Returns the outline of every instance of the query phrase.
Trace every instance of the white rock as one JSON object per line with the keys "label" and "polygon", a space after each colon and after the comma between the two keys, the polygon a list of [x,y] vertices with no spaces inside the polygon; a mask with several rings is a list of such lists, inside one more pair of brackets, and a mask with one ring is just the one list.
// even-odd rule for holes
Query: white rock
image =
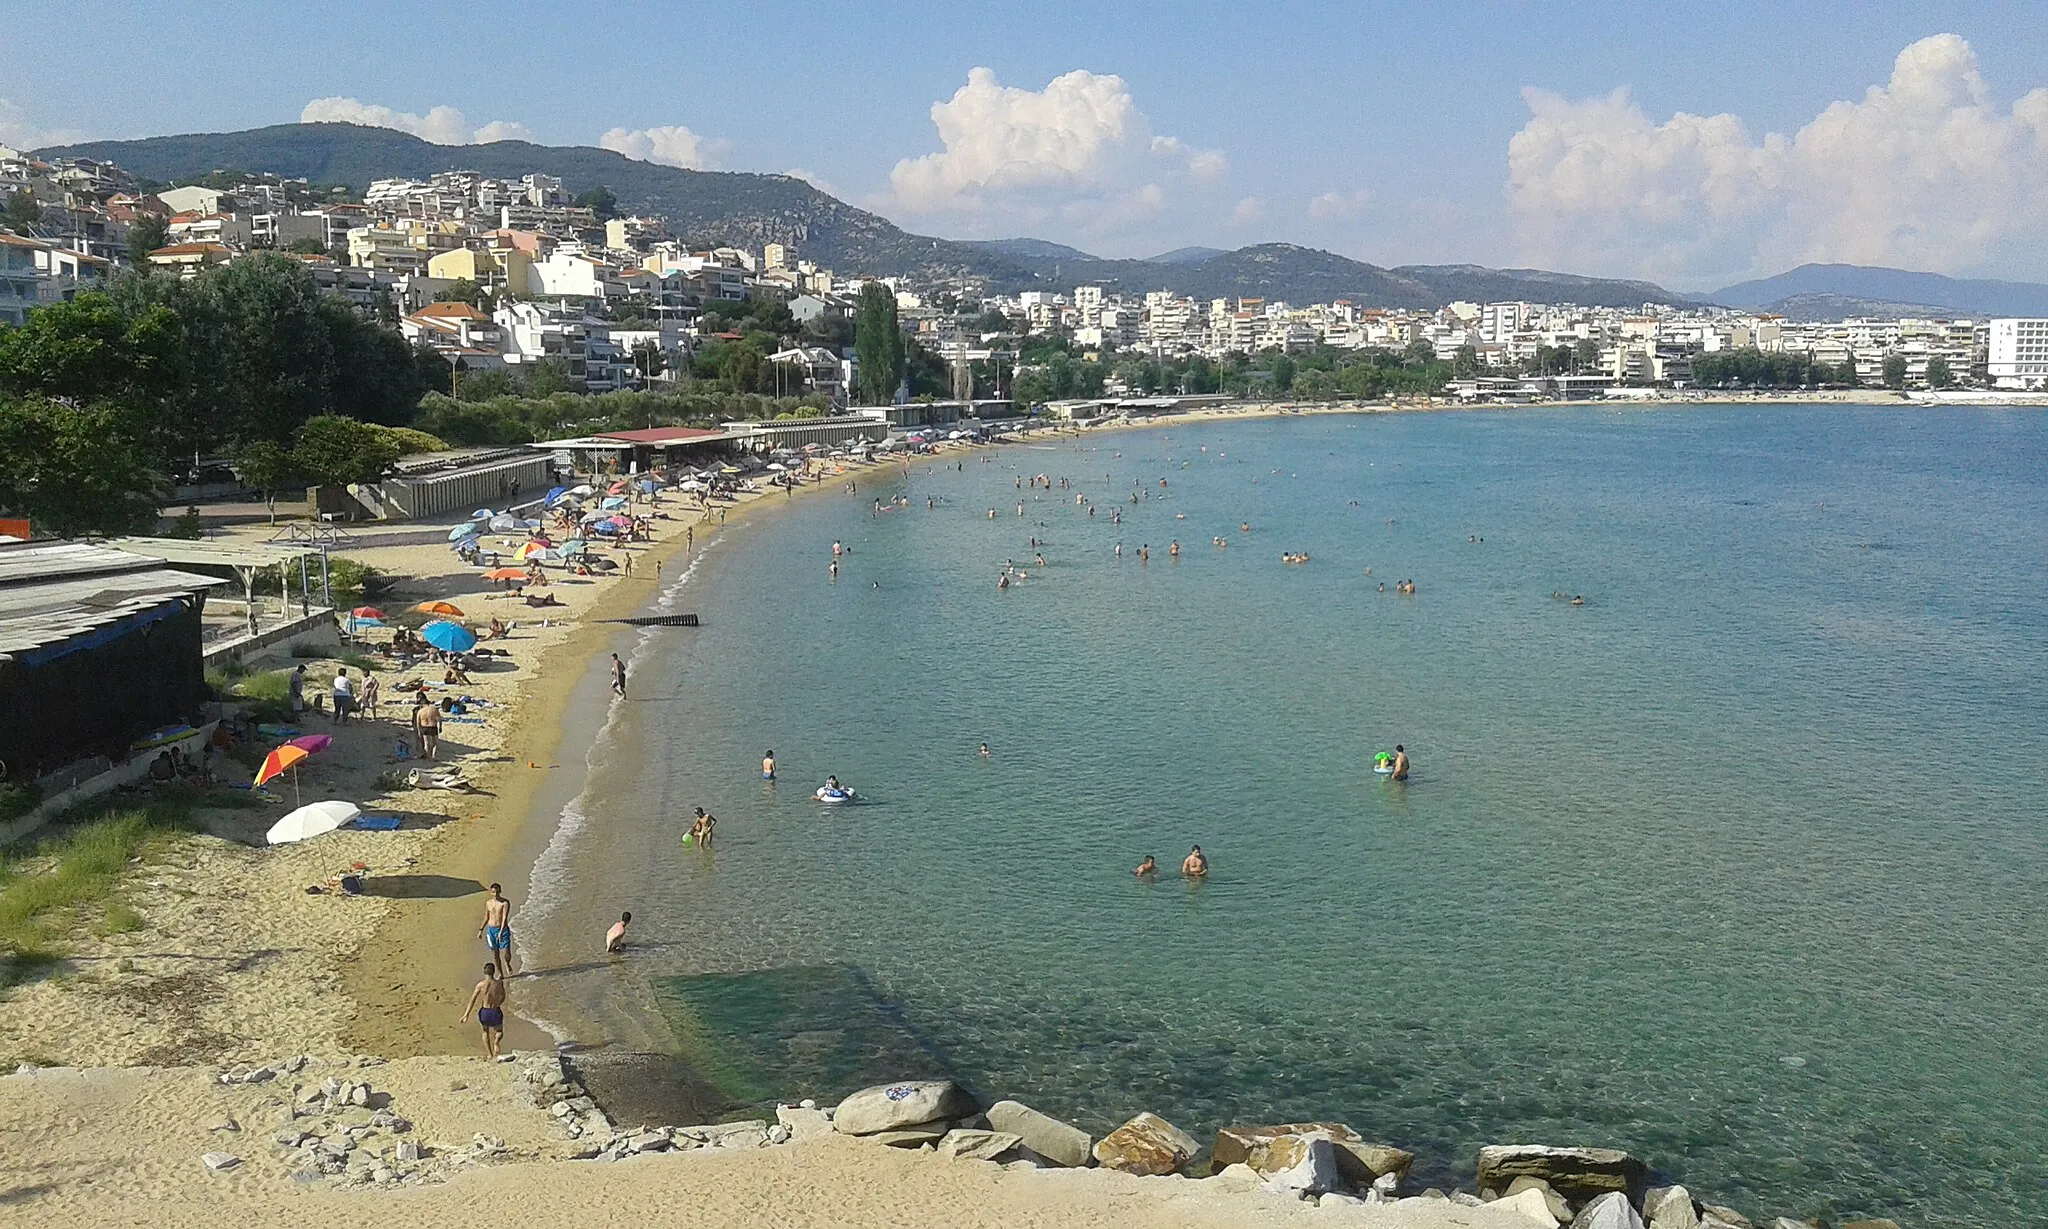
{"label": "white rock", "polygon": [[1645,1229],[1644,1223],[1625,1195],[1619,1192],[1610,1191],[1597,1197],[1580,1209],[1573,1222],[1574,1229]]}
{"label": "white rock", "polygon": [[240,1083],[251,1084],[264,1082],[275,1078],[277,1073],[274,1069],[268,1066],[260,1066],[241,1077]]}
{"label": "white rock", "polygon": [[349,1096],[350,1103],[356,1106],[364,1107],[368,1105],[371,1093],[371,1087],[367,1084],[357,1084],[352,1089]]}
{"label": "white rock", "polygon": [[394,1153],[395,1159],[401,1163],[413,1163],[421,1160],[421,1149],[418,1143],[408,1140],[402,1140],[397,1143]]}
{"label": "white rock", "polygon": [[1317,1202],[1317,1207],[1325,1207],[1366,1206],[1367,1200],[1344,1194],[1332,1192],[1321,1195]]}
{"label": "white rock", "polygon": [[792,1137],[792,1129],[786,1125],[779,1123],[768,1131],[768,1143],[778,1145],[789,1142]]}
{"label": "white rock", "polygon": [[989,1107],[987,1116],[991,1129],[1018,1135],[1024,1147],[1060,1166],[1085,1168],[1090,1162],[1093,1139],[1084,1131],[1014,1100],[1002,1100]]}
{"label": "white rock", "polygon": [[817,1104],[814,1099],[806,1098],[799,1102],[799,1108],[807,1110],[812,1110],[817,1108]]}
{"label": "white rock", "polygon": [[1019,1135],[989,1130],[969,1130],[955,1129],[947,1133],[938,1143],[937,1150],[940,1154],[957,1159],[993,1161],[1014,1149],[1022,1142]]}
{"label": "white rock", "polygon": [[1531,1223],[1546,1229],[1556,1229],[1562,1221],[1552,1212],[1543,1190],[1529,1188],[1504,1197],[1494,1202],[1491,1207],[1514,1211]]}
{"label": "white rock", "polygon": [[241,1158],[232,1154],[221,1152],[207,1152],[202,1155],[202,1160],[207,1169],[216,1172],[224,1171],[235,1167],[241,1164]]}
{"label": "white rock", "polygon": [[1644,1210],[1651,1229],[1699,1229],[1701,1222],[1690,1192],[1682,1185],[1655,1189],[1646,1196]]}
{"label": "white rock", "polygon": [[950,1119],[974,1112],[974,1101],[956,1084],[948,1080],[923,1080],[872,1086],[853,1093],[840,1103],[834,1116],[834,1129],[843,1134],[866,1135],[906,1128],[935,1120]]}
{"label": "white rock", "polygon": [[1270,1175],[1265,1184],[1265,1189],[1275,1193],[1290,1193],[1300,1196],[1319,1195],[1341,1189],[1342,1182],[1333,1141],[1324,1136],[1308,1140],[1302,1159],[1289,1169]]}

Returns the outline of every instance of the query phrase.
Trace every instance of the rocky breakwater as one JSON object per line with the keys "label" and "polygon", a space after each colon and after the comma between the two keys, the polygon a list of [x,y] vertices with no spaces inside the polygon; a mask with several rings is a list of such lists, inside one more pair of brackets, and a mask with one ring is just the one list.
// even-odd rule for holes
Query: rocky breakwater
{"label": "rocky breakwater", "polygon": [[800,1140],[826,1133],[1022,1168],[1099,1167],[1142,1177],[1198,1177],[1228,1191],[1257,1190],[1322,1206],[1448,1202],[1501,1214],[1493,1223],[1524,1229],[1892,1229],[1900,1228],[1885,1219],[1827,1223],[1782,1217],[1757,1223],[1731,1208],[1701,1201],[1682,1185],[1658,1185],[1648,1164],[1623,1151],[1602,1148],[1507,1145],[1482,1147],[1476,1161],[1477,1190],[1412,1189],[1408,1184],[1414,1153],[1368,1139],[1343,1122],[1312,1122],[1225,1127],[1216,1134],[1205,1164],[1196,1138],[1155,1113],[1139,1113],[1097,1141],[1081,1129],[1011,1099],[986,1104],[951,1081],[914,1080],[863,1088],[832,1109],[783,1107],[779,1118]]}

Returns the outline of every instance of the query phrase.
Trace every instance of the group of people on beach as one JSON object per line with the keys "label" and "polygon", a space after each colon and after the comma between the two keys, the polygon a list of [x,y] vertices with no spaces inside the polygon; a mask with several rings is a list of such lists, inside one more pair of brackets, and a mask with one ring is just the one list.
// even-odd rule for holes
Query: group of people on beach
{"label": "group of people on beach", "polygon": [[[504,896],[501,884],[491,883],[484,906],[484,916],[476,935],[484,942],[491,958],[483,967],[483,978],[474,986],[461,1016],[464,1024],[474,1015],[481,1030],[483,1047],[487,1059],[498,1059],[504,1030],[508,996],[507,979],[514,975],[510,901]],[[628,910],[605,932],[604,951],[612,955],[622,954],[632,914]]]}

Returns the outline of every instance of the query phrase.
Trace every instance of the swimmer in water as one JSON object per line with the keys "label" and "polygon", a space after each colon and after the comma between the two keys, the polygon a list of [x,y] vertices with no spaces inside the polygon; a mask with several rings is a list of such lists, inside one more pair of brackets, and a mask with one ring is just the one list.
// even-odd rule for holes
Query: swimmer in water
{"label": "swimmer in water", "polygon": [[1402,745],[1396,744],[1393,765],[1392,779],[1398,781],[1405,781],[1408,777],[1410,769],[1409,760]]}
{"label": "swimmer in water", "polygon": [[1177,540],[1173,540],[1170,544],[1169,551],[1169,557],[1178,558],[1181,552],[1179,544]]}
{"label": "swimmer in water", "polygon": [[979,748],[979,755],[985,759],[991,758],[991,751],[989,746],[986,742],[982,742]]}
{"label": "swimmer in water", "polygon": [[774,753],[772,749],[765,752],[761,765],[762,778],[766,781],[773,782],[776,777],[776,766]]}
{"label": "swimmer in water", "polygon": [[1247,522],[1240,525],[1241,532],[1249,533],[1252,529],[1251,525]]}
{"label": "swimmer in water", "polygon": [[1184,877],[1191,878],[1205,877],[1209,870],[1208,860],[1201,850],[1199,845],[1195,845],[1182,863],[1181,872]]}
{"label": "swimmer in water", "polygon": [[1132,872],[1134,876],[1142,879],[1156,874],[1157,867],[1155,858],[1151,855],[1146,855],[1138,866]]}

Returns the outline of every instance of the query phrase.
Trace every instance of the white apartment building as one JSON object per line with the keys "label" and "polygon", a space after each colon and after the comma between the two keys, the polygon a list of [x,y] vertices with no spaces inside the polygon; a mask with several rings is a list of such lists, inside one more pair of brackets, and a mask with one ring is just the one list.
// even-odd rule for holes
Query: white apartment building
{"label": "white apartment building", "polygon": [[1101,286],[1079,286],[1074,291],[1073,304],[1077,314],[1077,322],[1080,327],[1091,327],[1095,325],[1103,306],[1104,298]]}
{"label": "white apartment building", "polygon": [[2048,319],[2016,318],[1995,318],[1990,321],[1987,348],[1987,376],[1993,386],[2001,389],[2038,390],[2048,386]]}
{"label": "white apartment building", "polygon": [[563,362],[571,379],[580,381],[585,378],[588,349],[588,330],[580,313],[531,302],[513,302],[500,305],[492,316],[500,328],[506,363],[529,363],[551,360]]}

